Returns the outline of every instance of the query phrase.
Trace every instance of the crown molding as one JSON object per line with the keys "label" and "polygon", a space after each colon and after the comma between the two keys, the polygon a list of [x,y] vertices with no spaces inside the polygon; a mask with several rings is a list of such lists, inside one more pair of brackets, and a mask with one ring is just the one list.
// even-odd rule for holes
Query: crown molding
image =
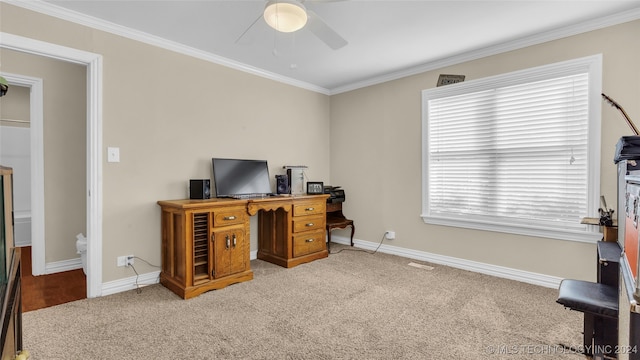
{"label": "crown molding", "polygon": [[427,63],[359,82],[331,89],[330,95],[334,95],[402,78],[419,74],[424,72],[431,71],[446,67],[527,47],[584,33],[632,21],[640,19],[640,7],[632,10],[564,27],[498,44],[469,51],[448,57],[428,62]]}
{"label": "crown molding", "polygon": [[0,0],[2,2],[20,7],[29,10],[92,28],[175,52],[255,75],[289,85],[323,94],[329,95],[330,90],[319,86],[287,77],[261,69],[236,61],[191,47],[169,40],[140,31],[116,24],[39,0],[26,1],[14,0]]}
{"label": "crown molding", "polygon": [[228,67],[289,85],[327,95],[334,95],[407,77],[449,66],[531,46],[623,23],[640,19],[640,7],[635,9],[583,22],[537,34],[461,53],[456,55],[427,62],[423,64],[334,88],[329,89],[254,67],[246,64],[171,41],[140,31],[135,30],[70,10],[39,0],[26,1],[14,0],[0,0],[6,3],[103,31],[193,57]]}

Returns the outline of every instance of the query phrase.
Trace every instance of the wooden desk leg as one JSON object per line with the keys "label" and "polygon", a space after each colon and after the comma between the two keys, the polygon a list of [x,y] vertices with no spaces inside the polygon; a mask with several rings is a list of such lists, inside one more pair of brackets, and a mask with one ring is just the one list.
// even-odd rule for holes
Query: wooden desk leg
{"label": "wooden desk leg", "polygon": [[352,248],[354,245],[353,239],[355,231],[355,227],[352,223],[351,226],[351,233],[350,244]]}
{"label": "wooden desk leg", "polygon": [[[338,227],[333,229],[347,229],[345,228],[348,226],[349,226],[351,227],[350,244],[352,248],[354,245],[353,239],[355,231],[355,227],[352,223],[343,227]],[[327,245],[327,250],[330,251],[331,235],[331,231],[332,229],[328,228],[327,229],[327,236],[328,240]]]}

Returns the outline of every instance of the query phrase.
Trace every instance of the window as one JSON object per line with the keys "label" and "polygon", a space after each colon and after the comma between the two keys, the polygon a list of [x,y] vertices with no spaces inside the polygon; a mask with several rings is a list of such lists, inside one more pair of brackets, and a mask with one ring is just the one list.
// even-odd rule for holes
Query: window
{"label": "window", "polygon": [[601,55],[440,87],[423,91],[423,218],[426,223],[454,226],[571,240],[594,241],[602,238],[595,228],[579,223],[584,216],[596,216],[599,198]]}

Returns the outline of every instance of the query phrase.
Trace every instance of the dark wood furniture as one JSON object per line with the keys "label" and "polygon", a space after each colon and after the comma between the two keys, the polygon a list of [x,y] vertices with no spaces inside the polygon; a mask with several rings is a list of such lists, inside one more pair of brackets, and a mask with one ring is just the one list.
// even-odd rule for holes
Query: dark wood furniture
{"label": "dark wood furniture", "polygon": [[21,292],[21,274],[20,249],[15,247],[13,225],[13,170],[9,168],[0,166],[0,218],[0,298],[0,323],[2,328],[0,337],[1,359],[13,359],[22,350],[22,315]]}
{"label": "dark wood furniture", "polygon": [[180,200],[158,201],[161,208],[162,238],[160,282],[179,296],[188,299],[210,290],[219,289],[232,284],[253,279],[253,273],[250,267],[250,215],[258,215],[258,258],[287,268],[329,256],[324,241],[326,195],[304,196],[282,196],[254,199],[237,199],[217,198],[202,200]]}
{"label": "dark wood furniture", "polygon": [[4,292],[2,300],[2,311],[0,317],[0,322],[2,325],[2,329],[0,341],[2,345],[2,359],[13,359],[23,350],[22,329],[22,308],[21,295],[22,291],[21,282],[21,257],[20,248],[12,248],[9,252],[11,256],[10,264],[7,281],[4,285]]}
{"label": "dark wood furniture", "polygon": [[353,220],[347,219],[344,215],[342,211],[342,202],[335,203],[326,203],[326,220],[327,244],[328,250],[330,250],[331,238],[331,231],[338,229],[344,229],[351,226],[350,245],[352,246],[354,245],[353,240],[355,229]]}

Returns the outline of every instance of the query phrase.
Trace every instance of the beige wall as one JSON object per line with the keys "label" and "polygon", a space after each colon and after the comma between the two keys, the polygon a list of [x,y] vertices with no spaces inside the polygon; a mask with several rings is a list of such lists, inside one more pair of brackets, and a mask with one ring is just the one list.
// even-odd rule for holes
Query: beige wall
{"label": "beige wall", "polygon": [[[421,217],[421,119],[420,90],[434,86],[440,73],[465,74],[469,80],[520,69],[600,53],[604,55],[604,91],[620,102],[633,117],[640,113],[639,22],[630,23],[449,67],[330,97],[276,82],[8,5],[0,2],[0,31],[102,54],[104,63],[103,114],[103,145],[120,147],[121,163],[107,163],[103,151],[103,282],[132,276],[129,270],[115,267],[117,255],[134,254],[156,264],[160,262],[160,215],[156,200],[185,198],[188,178],[211,178],[210,158],[214,156],[268,159],[273,175],[280,173],[284,164],[306,164],[308,178],[345,187],[348,198],[344,211],[357,222],[357,239],[378,242],[386,229],[396,230],[397,238],[389,244],[400,247],[556,276],[592,279],[595,274],[593,244],[512,235],[423,224]],[[603,106],[601,190],[611,204],[615,201],[615,168],[612,162],[614,144],[621,135],[629,135],[629,130],[616,112]],[[143,273],[155,270],[141,265],[138,270]]]}
{"label": "beige wall", "polygon": [[[276,174],[283,173],[282,165],[308,165],[307,174],[310,179],[329,182],[329,97],[241,72],[225,67],[96,30],[91,29],[0,2],[0,31],[101,54],[103,59],[103,282],[125,278],[133,275],[130,269],[116,267],[116,256],[133,254],[155,264],[160,264],[160,208],[156,205],[157,200],[185,198],[188,180],[194,178],[211,178],[211,157],[229,157],[265,159],[269,162],[273,186]],[[106,147],[120,147],[120,163],[106,163]],[[137,272],[144,273],[159,270],[136,261]],[[255,234],[252,234],[252,250],[255,250]]]}
{"label": "beige wall", "polygon": [[[400,247],[560,277],[595,279],[595,246],[591,244],[425,224],[421,218],[421,90],[434,87],[439,74],[463,74],[470,80],[561,61],[603,53],[603,91],[621,103],[633,119],[640,119],[640,24],[640,20],[469,62],[342,94],[331,96],[331,163],[332,183],[344,186],[348,195],[345,213],[354,218],[357,226],[356,238],[379,242],[385,230],[395,230],[397,238],[388,244]],[[616,169],[612,161],[615,145],[620,136],[632,134],[618,112],[603,104],[602,116],[601,189],[611,207],[616,203]]]}
{"label": "beige wall", "polygon": [[[30,89],[26,87],[10,85],[10,96],[3,97],[0,102],[0,126],[29,127],[30,113]],[[0,59],[2,59],[2,49],[0,49]],[[13,120],[17,120],[21,122],[8,121],[4,119]]]}
{"label": "beige wall", "polygon": [[[86,68],[80,65],[3,49],[0,49],[3,72],[28,76],[43,79],[43,98],[44,120],[43,128],[44,148],[45,259],[47,263],[72,259],[78,257],[75,244],[77,234],[81,233],[86,234],[86,77]],[[14,87],[10,87],[9,91],[2,101],[12,99]],[[16,116],[28,116],[28,113]]]}

